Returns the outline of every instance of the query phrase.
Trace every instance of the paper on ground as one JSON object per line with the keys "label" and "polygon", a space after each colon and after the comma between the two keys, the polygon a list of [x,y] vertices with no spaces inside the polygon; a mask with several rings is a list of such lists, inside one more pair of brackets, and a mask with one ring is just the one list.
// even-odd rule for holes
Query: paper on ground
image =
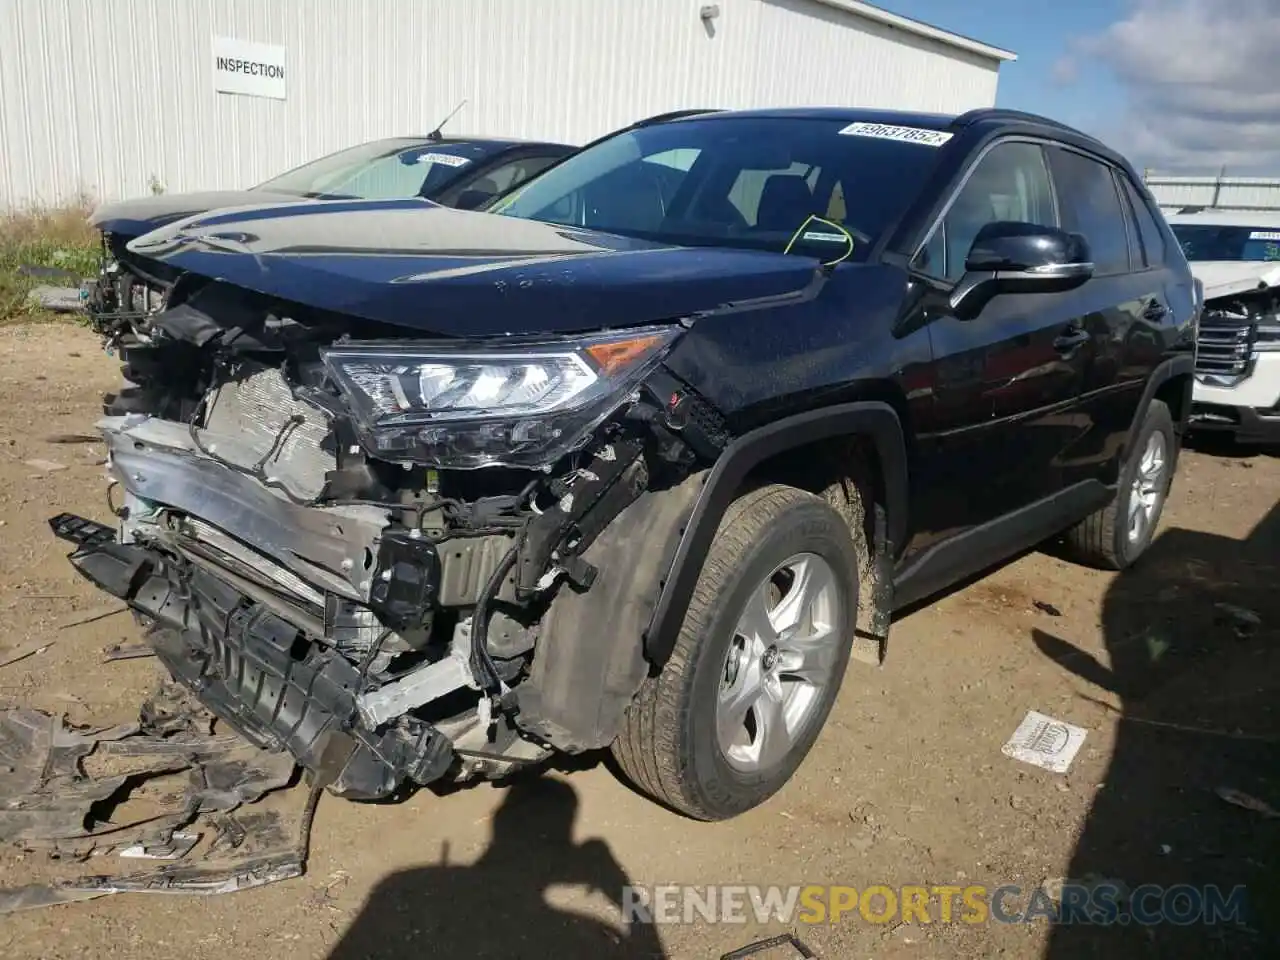
{"label": "paper on ground", "polygon": [[1030,711],[1001,750],[1006,756],[1057,773],[1066,773],[1085,739],[1088,730],[1064,722],[1035,711]]}

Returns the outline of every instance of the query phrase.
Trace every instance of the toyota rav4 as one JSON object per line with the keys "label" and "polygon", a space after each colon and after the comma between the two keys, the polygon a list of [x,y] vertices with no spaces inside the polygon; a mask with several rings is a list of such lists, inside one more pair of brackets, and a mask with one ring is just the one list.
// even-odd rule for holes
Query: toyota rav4
{"label": "toyota rav4", "polygon": [[332,793],[379,798],[443,778],[496,777],[553,753],[610,748],[624,774],[655,799],[698,819],[728,818],[760,803],[790,779],[822,729],[849,663],[882,663],[893,613],[1025,549],[1052,539],[1088,563],[1123,569],[1148,546],[1168,492],[1189,407],[1200,296],[1176,241],[1130,164],[1095,140],[1044,118],[992,109],[947,117],[833,108],[670,115],[622,130],[544,172],[485,212],[453,210],[421,200],[323,202],[206,213],[154,230],[128,246],[176,279],[148,340],[123,349],[125,388],[105,399],[112,524],[64,515],[51,520],[79,572],[135,610],[161,662],[223,722],[259,744],[287,751]]}

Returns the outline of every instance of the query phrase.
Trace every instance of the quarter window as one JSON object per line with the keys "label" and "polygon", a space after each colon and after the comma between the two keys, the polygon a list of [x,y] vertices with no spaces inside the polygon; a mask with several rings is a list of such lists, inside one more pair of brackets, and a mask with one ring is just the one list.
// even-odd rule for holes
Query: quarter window
{"label": "quarter window", "polygon": [[915,267],[928,274],[954,281],[963,275],[968,252],[979,231],[991,222],[1012,221],[1057,227],[1052,190],[1042,148],[1034,143],[1008,142],[996,145],[978,162],[929,240],[916,256]]}
{"label": "quarter window", "polygon": [[1141,240],[1144,264],[1149,267],[1160,265],[1165,261],[1166,247],[1164,235],[1156,222],[1148,204],[1127,177],[1121,177],[1134,211]]}
{"label": "quarter window", "polygon": [[1127,272],[1130,268],[1126,219],[1110,167],[1075,152],[1053,147],[1051,151],[1051,161],[1065,228],[1083,235],[1088,243],[1096,274],[1103,275]]}

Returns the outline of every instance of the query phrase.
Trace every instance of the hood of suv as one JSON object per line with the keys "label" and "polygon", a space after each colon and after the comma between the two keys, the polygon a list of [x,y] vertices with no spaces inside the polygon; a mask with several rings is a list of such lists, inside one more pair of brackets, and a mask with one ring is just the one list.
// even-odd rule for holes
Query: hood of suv
{"label": "hood of suv", "polygon": [[421,200],[316,202],[219,211],[169,224],[129,243],[129,250],[175,268],[304,305],[447,336],[572,332],[645,323],[703,313],[739,303],[794,295],[814,283],[819,265],[815,259],[772,252],[664,245],[570,227],[443,207]]}
{"label": "hood of suv", "polygon": [[1192,261],[1189,265],[1194,276],[1203,283],[1205,299],[1209,300],[1244,293],[1262,288],[1280,286],[1280,263],[1260,261]]}
{"label": "hood of suv", "polygon": [[103,205],[95,210],[90,217],[90,223],[100,230],[129,237],[137,237],[165,224],[199,213],[222,208],[269,204],[284,204],[305,202],[307,198],[252,189],[164,194],[131,199]]}

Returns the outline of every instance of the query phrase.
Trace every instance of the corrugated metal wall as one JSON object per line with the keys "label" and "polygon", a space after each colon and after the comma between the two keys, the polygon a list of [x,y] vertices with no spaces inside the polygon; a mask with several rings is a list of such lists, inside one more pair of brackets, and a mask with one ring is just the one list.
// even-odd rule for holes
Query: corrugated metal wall
{"label": "corrugated metal wall", "polygon": [[1164,175],[1148,173],[1145,179],[1147,185],[1162,208],[1177,209],[1186,206],[1203,206],[1237,210],[1280,209],[1280,178],[1232,177]]}
{"label": "corrugated metal wall", "polygon": [[[464,97],[470,101],[448,130],[584,142],[636,118],[680,107],[837,104],[889,106],[949,112],[995,103],[996,62],[806,0],[719,0],[720,16],[705,26],[697,0],[0,0],[0,206],[62,201],[84,192],[101,199],[146,193],[153,178],[170,191],[245,187],[328,152],[379,136],[427,132]],[[215,93],[211,46],[216,35],[286,47],[288,99],[280,101]]]}

